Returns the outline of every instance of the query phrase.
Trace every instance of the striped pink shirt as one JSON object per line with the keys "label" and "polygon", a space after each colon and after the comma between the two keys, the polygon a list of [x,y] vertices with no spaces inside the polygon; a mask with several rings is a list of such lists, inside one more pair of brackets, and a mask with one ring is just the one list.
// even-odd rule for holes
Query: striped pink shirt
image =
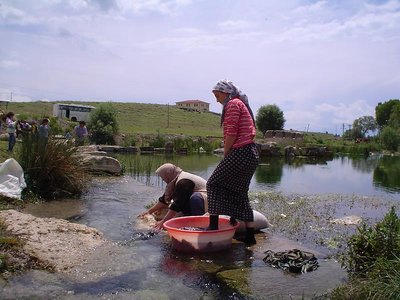
{"label": "striped pink shirt", "polygon": [[223,123],[224,141],[227,136],[235,136],[236,140],[231,148],[238,148],[254,142],[253,141],[255,136],[256,130],[251,116],[245,104],[238,98],[234,98],[227,103],[225,109],[225,114]]}

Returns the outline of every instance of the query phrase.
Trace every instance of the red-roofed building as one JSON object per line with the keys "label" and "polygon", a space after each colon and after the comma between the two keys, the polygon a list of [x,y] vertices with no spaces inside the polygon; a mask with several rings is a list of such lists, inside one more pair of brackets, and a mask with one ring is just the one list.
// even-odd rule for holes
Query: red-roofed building
{"label": "red-roofed building", "polygon": [[206,102],[198,100],[188,100],[184,101],[176,102],[177,107],[181,109],[192,111],[207,112],[209,112],[209,106],[210,104]]}

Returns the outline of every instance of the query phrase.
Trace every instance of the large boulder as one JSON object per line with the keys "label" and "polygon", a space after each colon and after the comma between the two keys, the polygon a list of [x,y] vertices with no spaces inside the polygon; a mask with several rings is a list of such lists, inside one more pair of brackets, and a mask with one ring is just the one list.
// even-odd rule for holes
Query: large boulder
{"label": "large boulder", "polygon": [[0,211],[0,218],[9,233],[17,235],[20,239],[24,241],[23,248],[30,256],[34,257],[56,271],[65,272],[85,262],[89,256],[96,252],[96,248],[106,243],[102,233],[95,229],[81,224],[72,223],[65,220],[50,218],[39,218],[13,210]]}
{"label": "large boulder", "polygon": [[122,167],[119,161],[113,157],[97,155],[87,154],[82,153],[84,154],[81,154],[81,160],[82,162],[89,171],[96,173],[107,173],[115,175],[120,175],[122,171]]}

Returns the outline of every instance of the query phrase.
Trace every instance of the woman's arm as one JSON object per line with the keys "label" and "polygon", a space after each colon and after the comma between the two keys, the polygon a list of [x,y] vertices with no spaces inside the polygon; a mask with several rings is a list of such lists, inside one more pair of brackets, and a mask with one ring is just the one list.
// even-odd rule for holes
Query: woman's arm
{"label": "woman's arm", "polygon": [[160,210],[168,207],[168,204],[164,202],[163,203],[164,195],[161,197],[160,197],[158,202],[151,207],[151,208],[144,212],[138,215],[139,218],[143,218],[146,214],[151,214]]}
{"label": "woman's arm", "polygon": [[159,229],[159,230],[163,229],[163,224],[167,221],[173,218],[174,218],[177,213],[176,211],[169,209],[166,215],[165,216],[161,221],[157,222],[155,226],[154,227],[155,229]]}
{"label": "woman's arm", "polygon": [[232,147],[236,140],[236,136],[227,136],[225,137],[224,146],[224,156],[227,156],[229,153]]}

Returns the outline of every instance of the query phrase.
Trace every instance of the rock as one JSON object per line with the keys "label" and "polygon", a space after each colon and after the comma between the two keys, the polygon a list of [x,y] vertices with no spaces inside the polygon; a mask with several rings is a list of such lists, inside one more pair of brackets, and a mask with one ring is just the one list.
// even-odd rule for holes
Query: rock
{"label": "rock", "polygon": [[108,173],[116,175],[120,175],[122,171],[122,167],[120,163],[117,159],[110,157],[106,156],[90,155],[82,154],[81,157],[82,163],[87,167],[89,171],[99,173]]}
{"label": "rock", "polygon": [[346,216],[341,218],[335,219],[330,221],[330,223],[336,224],[347,225],[358,225],[362,222],[362,218],[358,216],[352,215],[350,216]]}
{"label": "rock", "polygon": [[106,243],[102,233],[95,229],[81,224],[72,223],[65,220],[50,218],[39,218],[13,210],[0,211],[0,218],[4,223],[6,230],[15,235],[25,242],[23,248],[27,253],[57,271],[66,272],[67,270],[83,263],[93,254],[98,247]]}
{"label": "rock", "polygon": [[90,145],[88,146],[81,146],[77,147],[77,152],[79,153],[83,153],[99,151],[99,149],[97,145]]}

